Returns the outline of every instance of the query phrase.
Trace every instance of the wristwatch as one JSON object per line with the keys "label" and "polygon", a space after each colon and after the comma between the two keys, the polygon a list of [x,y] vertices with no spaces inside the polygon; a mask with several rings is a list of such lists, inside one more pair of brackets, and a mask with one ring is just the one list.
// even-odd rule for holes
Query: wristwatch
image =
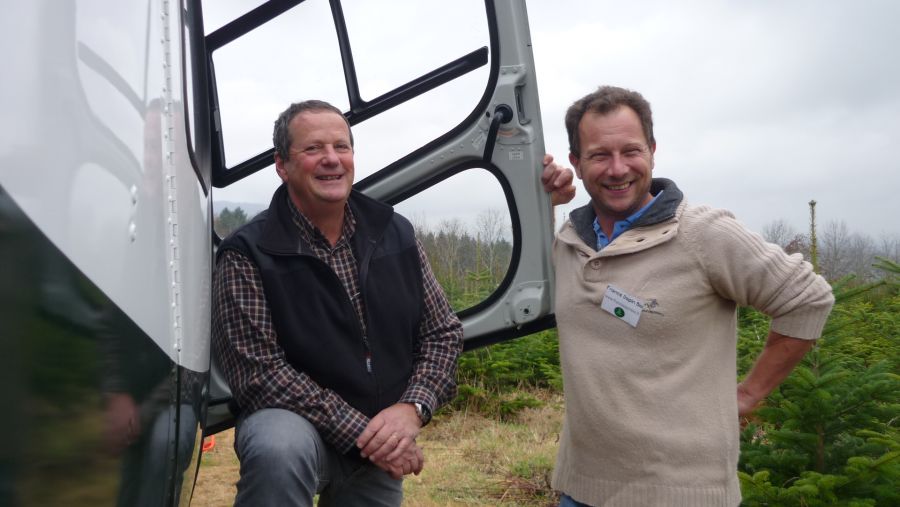
{"label": "wristwatch", "polygon": [[421,422],[423,427],[429,423],[432,417],[432,413],[430,408],[426,405],[421,403],[415,402],[413,404],[415,408],[416,413],[419,418]]}

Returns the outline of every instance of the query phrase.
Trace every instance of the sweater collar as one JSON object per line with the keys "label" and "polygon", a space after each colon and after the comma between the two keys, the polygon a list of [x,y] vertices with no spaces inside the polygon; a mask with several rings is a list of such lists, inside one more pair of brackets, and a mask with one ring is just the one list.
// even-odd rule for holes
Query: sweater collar
{"label": "sweater collar", "polygon": [[[676,211],[683,198],[683,194],[672,180],[665,178],[654,178],[651,183],[650,194],[656,196],[661,191],[666,191],[632,224],[630,229],[638,227],[653,225],[670,219],[676,215]],[[597,238],[593,228],[593,222],[596,217],[596,213],[591,203],[585,205],[576,209],[570,213],[570,220],[577,234],[582,241],[596,250]]]}

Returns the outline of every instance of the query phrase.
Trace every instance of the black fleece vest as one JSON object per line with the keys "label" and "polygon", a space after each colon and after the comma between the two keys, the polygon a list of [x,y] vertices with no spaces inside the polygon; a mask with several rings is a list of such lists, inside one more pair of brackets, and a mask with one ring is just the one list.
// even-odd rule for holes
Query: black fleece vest
{"label": "black fleece vest", "polygon": [[286,187],[282,185],[274,194],[270,207],[223,242],[217,255],[232,248],[247,257],[259,268],[266,298],[280,345],[284,350],[288,361],[295,369],[308,375],[322,387],[333,390],[353,407],[370,417],[399,400],[409,383],[417,347],[418,330],[424,309],[422,271],[412,225],[388,206],[353,191],[349,199],[350,207],[356,220],[356,228],[351,244],[358,267],[360,295],[364,300],[367,335],[365,339],[349,295],[330,266],[315,257],[293,222],[288,204]]}

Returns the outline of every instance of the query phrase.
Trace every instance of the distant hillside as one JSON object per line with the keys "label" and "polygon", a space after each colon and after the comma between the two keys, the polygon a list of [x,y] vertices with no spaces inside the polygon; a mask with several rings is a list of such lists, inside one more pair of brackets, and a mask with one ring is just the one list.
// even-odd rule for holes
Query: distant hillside
{"label": "distant hillside", "polygon": [[234,202],[229,201],[213,201],[213,212],[215,216],[219,215],[223,209],[227,208],[233,211],[234,210],[239,207],[245,212],[248,218],[251,218],[260,212],[266,209],[267,205],[260,203]]}

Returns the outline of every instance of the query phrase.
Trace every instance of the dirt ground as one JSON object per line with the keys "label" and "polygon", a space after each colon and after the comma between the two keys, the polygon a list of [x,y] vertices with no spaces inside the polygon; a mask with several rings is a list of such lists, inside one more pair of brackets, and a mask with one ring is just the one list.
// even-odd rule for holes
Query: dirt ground
{"label": "dirt ground", "polygon": [[[501,422],[465,412],[441,414],[422,431],[418,440],[426,455],[426,467],[419,476],[408,476],[404,482],[405,506],[421,507],[472,506],[489,505],[493,506],[542,507],[555,506],[558,500],[548,483],[555,456],[562,417],[562,399],[553,396],[540,408],[526,409],[511,422]],[[239,471],[239,464],[233,450],[233,429],[215,436],[215,446],[203,454],[191,507],[219,507],[232,505]]]}

